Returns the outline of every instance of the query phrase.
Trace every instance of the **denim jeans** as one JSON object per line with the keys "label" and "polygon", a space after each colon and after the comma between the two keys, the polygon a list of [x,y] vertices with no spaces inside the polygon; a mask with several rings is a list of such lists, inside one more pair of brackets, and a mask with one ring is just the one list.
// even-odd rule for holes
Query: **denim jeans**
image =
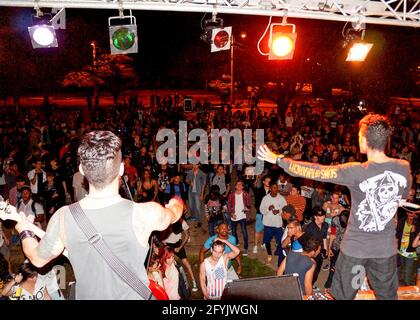
{"label": "denim jeans", "polygon": [[224,215],[225,217],[226,223],[230,228],[232,225],[230,215],[229,211],[228,213],[227,211]]}
{"label": "denim jeans", "polygon": [[334,256],[330,257],[330,264],[329,275],[327,280],[324,286],[326,288],[331,288],[332,283],[334,274],[335,272],[335,265],[339,255],[340,251],[338,250],[331,249],[333,253],[333,255]]}
{"label": "denim jeans", "polygon": [[246,219],[242,219],[238,221],[231,221],[232,227],[232,235],[236,238],[237,242],[239,242],[237,234],[237,225],[240,224],[244,242],[244,249],[247,250],[248,250],[248,235],[246,225],[247,220]]}
{"label": "denim jeans", "polygon": [[217,221],[209,222],[208,225],[209,233],[210,237],[215,235],[215,230],[218,225],[224,221],[221,220],[215,220]]}
{"label": "denim jeans", "polygon": [[196,220],[200,223],[202,222],[201,211],[200,194],[198,193],[189,192],[189,201],[188,199],[190,209],[191,211],[191,219],[198,219]]}

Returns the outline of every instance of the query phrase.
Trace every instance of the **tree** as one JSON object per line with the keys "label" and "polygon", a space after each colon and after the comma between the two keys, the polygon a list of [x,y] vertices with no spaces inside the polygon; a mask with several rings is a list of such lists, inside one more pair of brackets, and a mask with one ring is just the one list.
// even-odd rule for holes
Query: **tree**
{"label": "tree", "polygon": [[130,86],[136,86],[138,82],[138,77],[132,65],[133,59],[125,55],[116,55],[104,54],[97,60],[95,70],[92,65],[85,66],[82,70],[69,72],[64,78],[61,83],[63,87],[71,87],[82,88],[87,94],[88,98],[90,97],[92,90],[95,86],[101,87],[111,92],[114,99],[114,104],[117,104],[118,98],[124,89]]}

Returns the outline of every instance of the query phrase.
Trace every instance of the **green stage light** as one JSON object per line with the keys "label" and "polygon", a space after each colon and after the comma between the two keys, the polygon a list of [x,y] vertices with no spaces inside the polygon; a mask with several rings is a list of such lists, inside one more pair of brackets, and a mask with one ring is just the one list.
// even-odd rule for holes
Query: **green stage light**
{"label": "green stage light", "polygon": [[[131,14],[128,16],[124,16],[121,11],[121,15],[116,17],[110,17],[108,20],[109,29],[110,45],[111,54],[121,54],[138,53],[138,38],[136,21],[135,17]],[[111,25],[116,20],[120,23],[126,20],[125,24],[119,24]]]}
{"label": "green stage light", "polygon": [[112,35],[112,42],[114,46],[115,47],[119,50],[127,50],[131,48],[135,44],[136,40],[136,34],[125,27],[119,27]]}

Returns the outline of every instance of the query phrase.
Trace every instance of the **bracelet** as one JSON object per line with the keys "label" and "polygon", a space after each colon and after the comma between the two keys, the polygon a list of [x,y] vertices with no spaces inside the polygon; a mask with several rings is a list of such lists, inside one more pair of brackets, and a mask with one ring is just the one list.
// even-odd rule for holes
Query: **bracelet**
{"label": "bracelet", "polygon": [[35,238],[35,235],[33,231],[29,230],[23,230],[23,231],[19,233],[19,237],[21,241],[22,241],[27,238],[29,238],[27,237]]}

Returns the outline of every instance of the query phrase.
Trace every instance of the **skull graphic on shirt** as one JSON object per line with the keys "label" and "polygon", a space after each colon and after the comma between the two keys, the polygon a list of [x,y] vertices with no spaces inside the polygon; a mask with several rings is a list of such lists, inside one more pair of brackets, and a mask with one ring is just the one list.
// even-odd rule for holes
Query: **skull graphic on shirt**
{"label": "skull graphic on shirt", "polygon": [[384,173],[367,179],[359,184],[360,190],[366,194],[365,198],[359,205],[356,215],[360,223],[359,229],[367,232],[382,231],[390,220],[394,217],[400,201],[402,197],[401,195],[400,188],[407,188],[407,179],[402,175],[389,171],[384,171]]}

